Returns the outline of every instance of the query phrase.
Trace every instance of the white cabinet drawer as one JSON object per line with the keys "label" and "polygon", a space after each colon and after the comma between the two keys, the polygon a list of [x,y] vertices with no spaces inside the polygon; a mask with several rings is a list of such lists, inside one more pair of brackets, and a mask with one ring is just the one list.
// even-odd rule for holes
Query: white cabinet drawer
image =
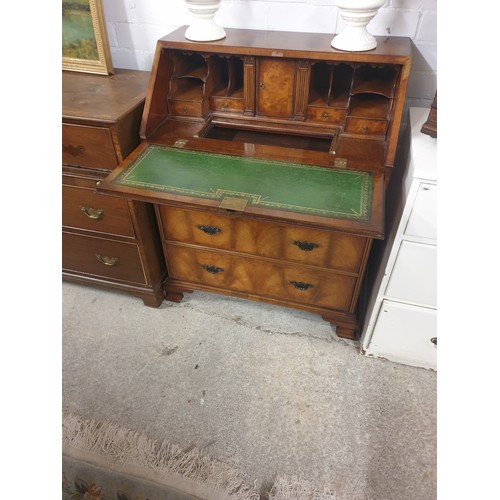
{"label": "white cabinet drawer", "polygon": [[405,235],[410,236],[427,238],[437,240],[437,185],[422,182],[419,186],[418,190],[405,230]]}
{"label": "white cabinet drawer", "polygon": [[425,306],[433,307],[437,307],[437,250],[436,246],[406,241],[402,241],[396,259],[384,296],[397,300],[414,303]]}
{"label": "white cabinet drawer", "polygon": [[436,310],[423,307],[415,306],[384,300],[381,306],[375,328],[366,350],[366,354],[385,358],[392,361],[419,367],[437,369],[437,347],[433,340],[437,341],[437,314]]}

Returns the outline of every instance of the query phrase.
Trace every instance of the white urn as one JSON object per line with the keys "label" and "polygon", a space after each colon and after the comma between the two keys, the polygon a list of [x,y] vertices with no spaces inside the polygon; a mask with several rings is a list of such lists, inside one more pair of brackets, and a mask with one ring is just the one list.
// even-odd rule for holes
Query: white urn
{"label": "white urn", "polygon": [[339,13],[344,23],[342,31],[333,38],[331,45],[333,48],[346,51],[365,51],[374,49],[377,45],[375,37],[368,32],[367,27],[368,23],[375,17],[379,9],[384,5],[386,0],[336,0],[336,4],[339,9]]}
{"label": "white urn", "polygon": [[225,30],[214,21],[214,17],[220,6],[220,0],[184,0],[194,19],[192,23],[185,32],[185,37],[190,40],[195,41],[213,41],[221,39],[226,36]]}

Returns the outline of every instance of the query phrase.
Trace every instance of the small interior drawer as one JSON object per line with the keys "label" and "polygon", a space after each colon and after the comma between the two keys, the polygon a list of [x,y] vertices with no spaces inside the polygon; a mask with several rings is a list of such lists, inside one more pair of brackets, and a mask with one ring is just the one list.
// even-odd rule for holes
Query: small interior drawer
{"label": "small interior drawer", "polygon": [[328,123],[333,123],[341,125],[345,120],[347,109],[334,108],[316,107],[309,106],[307,109],[307,119],[309,120]]}
{"label": "small interior drawer", "polygon": [[359,271],[364,256],[367,239],[363,237],[304,227],[296,227],[249,219],[239,216],[233,216],[162,206],[159,209],[164,238],[168,241],[184,242],[259,256],[355,273]]}
{"label": "small interior drawer", "polygon": [[123,281],[141,284],[145,284],[146,282],[139,250],[136,244],[116,241],[106,239],[63,232],[62,239],[62,264],[63,270],[70,271]]}
{"label": "small interior drawer", "polygon": [[257,258],[247,258],[209,250],[200,250],[170,243],[166,248],[168,273],[169,278],[216,287],[221,290],[231,290],[261,296],[343,310],[349,308],[356,281],[354,277],[318,271],[296,265],[280,264]]}
{"label": "small interior drawer", "polygon": [[387,130],[388,121],[384,120],[374,120],[358,118],[354,118],[348,117],[346,121],[345,132],[353,134],[384,136]]}
{"label": "small interior drawer", "polygon": [[174,115],[196,117],[202,117],[203,111],[201,102],[197,102],[169,100],[169,105],[170,113]]}
{"label": "small interior drawer", "polygon": [[226,98],[228,97],[210,96],[210,108],[214,111],[229,112],[236,112],[240,113],[243,112],[243,99]]}
{"label": "small interior drawer", "polygon": [[62,161],[64,164],[80,166],[111,169],[118,165],[110,129],[103,127],[97,127],[69,124],[62,124]]}
{"label": "small interior drawer", "polygon": [[94,189],[84,187],[63,185],[62,190],[62,222],[65,227],[82,229],[90,231],[119,235],[133,238],[135,236],[127,201],[126,199],[112,196],[97,194]]}
{"label": "small interior drawer", "polygon": [[426,183],[421,183],[418,190],[408,221],[405,230],[405,235],[428,238],[433,240],[437,240],[437,185]]}

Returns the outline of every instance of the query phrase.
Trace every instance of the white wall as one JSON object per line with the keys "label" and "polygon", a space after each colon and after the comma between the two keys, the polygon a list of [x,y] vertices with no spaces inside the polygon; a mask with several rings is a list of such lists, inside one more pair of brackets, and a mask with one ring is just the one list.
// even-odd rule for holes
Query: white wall
{"label": "white wall", "polygon": [[[149,71],[151,68],[156,41],[178,27],[190,24],[192,18],[183,0],[103,0],[108,35],[114,67]],[[407,95],[407,106],[429,107],[435,92],[437,84],[437,0],[388,0],[369,25],[369,31],[375,35],[408,36],[414,41],[414,54]],[[223,0],[215,19],[223,27],[234,28],[331,33],[332,35],[340,31],[341,21],[334,0]]]}

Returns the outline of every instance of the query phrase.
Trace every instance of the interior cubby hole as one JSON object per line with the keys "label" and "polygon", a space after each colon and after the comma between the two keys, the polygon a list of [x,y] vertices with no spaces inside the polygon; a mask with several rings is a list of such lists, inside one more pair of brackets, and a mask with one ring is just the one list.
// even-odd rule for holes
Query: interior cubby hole
{"label": "interior cubby hole", "polygon": [[394,96],[397,73],[396,68],[392,65],[361,65],[355,68],[352,90],[352,94],[365,93],[369,92],[382,95],[388,98],[392,98]]}
{"label": "interior cubby hole", "polygon": [[345,63],[337,64],[331,64],[323,62],[313,63],[311,70],[311,74],[309,98],[308,105],[317,106],[328,107],[347,108],[349,101],[349,97],[354,71],[353,67]]}
{"label": "interior cubby hole", "polygon": [[196,53],[187,53],[180,51],[171,51],[171,57],[173,65],[173,74],[172,78],[176,79],[179,78],[196,78],[205,81],[208,75],[208,64],[206,59],[202,54]]}
{"label": "interior cubby hole", "polygon": [[364,118],[386,120],[388,119],[391,111],[391,106],[392,100],[380,94],[370,93],[359,93],[351,97],[348,112],[348,116],[358,118]]}
{"label": "interior cubby hole", "polygon": [[169,99],[192,101],[202,101],[204,94],[204,89],[205,85],[203,81],[192,77],[181,77],[183,78],[173,79],[171,82],[169,96],[168,94]]}
{"label": "interior cubby hole", "polygon": [[221,97],[232,97],[243,98],[244,76],[244,69],[243,60],[237,56],[221,56],[217,55],[212,57],[213,70],[218,72],[220,84],[214,89],[213,95]]}

